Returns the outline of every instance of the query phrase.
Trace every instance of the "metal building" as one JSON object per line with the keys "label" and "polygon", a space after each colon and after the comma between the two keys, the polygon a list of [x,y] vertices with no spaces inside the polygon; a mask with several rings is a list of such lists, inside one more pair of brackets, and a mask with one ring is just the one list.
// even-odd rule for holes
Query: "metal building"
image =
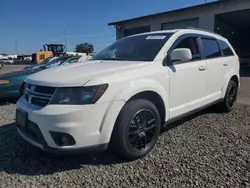
{"label": "metal building", "polygon": [[144,16],[136,18],[119,21],[107,24],[110,26],[113,25],[116,29],[116,38],[119,39],[130,35],[144,32],[161,30],[182,28],[191,27],[197,27],[208,30],[216,32],[220,34],[229,39],[229,40],[234,47],[241,58],[250,57],[250,0],[222,0],[208,3],[185,8],[181,9],[164,12],[151,15]]}

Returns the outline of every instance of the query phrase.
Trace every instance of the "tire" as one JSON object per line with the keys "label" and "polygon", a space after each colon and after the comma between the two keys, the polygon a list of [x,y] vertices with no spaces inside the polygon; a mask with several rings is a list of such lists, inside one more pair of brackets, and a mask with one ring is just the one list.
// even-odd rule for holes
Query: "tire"
{"label": "tire", "polygon": [[238,90],[238,87],[236,82],[232,80],[230,80],[229,84],[228,84],[224,99],[223,100],[221,107],[222,107],[222,111],[224,112],[228,112],[232,111],[236,103]]}
{"label": "tire", "polygon": [[[153,103],[147,100],[141,99],[137,99],[127,103],[123,108],[120,113],[117,120],[112,134],[111,141],[111,148],[115,153],[128,160],[134,160],[138,158],[142,157],[149,153],[156,143],[161,130],[161,120],[160,115],[157,109]],[[143,122],[147,119],[147,123]]]}

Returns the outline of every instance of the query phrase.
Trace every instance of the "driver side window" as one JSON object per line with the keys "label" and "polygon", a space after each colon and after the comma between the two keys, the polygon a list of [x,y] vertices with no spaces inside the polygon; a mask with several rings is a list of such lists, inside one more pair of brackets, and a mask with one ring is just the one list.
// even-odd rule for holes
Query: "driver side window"
{"label": "driver side window", "polygon": [[197,60],[201,59],[201,53],[200,55],[197,42],[197,38],[191,37],[190,38],[186,38],[181,41],[180,42],[174,49],[181,48],[187,48],[191,50],[192,56],[192,60]]}

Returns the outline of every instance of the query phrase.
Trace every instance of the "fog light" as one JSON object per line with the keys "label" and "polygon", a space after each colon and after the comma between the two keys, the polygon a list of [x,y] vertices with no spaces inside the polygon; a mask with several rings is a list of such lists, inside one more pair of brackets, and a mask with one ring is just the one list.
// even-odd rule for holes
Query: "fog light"
{"label": "fog light", "polygon": [[66,136],[62,136],[61,139],[61,143],[64,145],[70,145],[70,141],[69,140]]}
{"label": "fog light", "polygon": [[51,131],[50,132],[50,133],[53,139],[57,145],[62,146],[68,146],[75,145],[75,141],[73,137],[70,134],[57,132]]}

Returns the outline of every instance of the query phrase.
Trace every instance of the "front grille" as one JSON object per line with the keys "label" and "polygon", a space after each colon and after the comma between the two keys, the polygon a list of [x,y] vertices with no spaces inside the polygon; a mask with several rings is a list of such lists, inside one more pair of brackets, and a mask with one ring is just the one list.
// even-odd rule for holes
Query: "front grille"
{"label": "front grille", "polygon": [[25,91],[25,92],[24,96],[28,103],[31,104],[42,107],[45,107],[50,101],[54,93],[56,88],[52,87],[39,86],[27,84]]}

